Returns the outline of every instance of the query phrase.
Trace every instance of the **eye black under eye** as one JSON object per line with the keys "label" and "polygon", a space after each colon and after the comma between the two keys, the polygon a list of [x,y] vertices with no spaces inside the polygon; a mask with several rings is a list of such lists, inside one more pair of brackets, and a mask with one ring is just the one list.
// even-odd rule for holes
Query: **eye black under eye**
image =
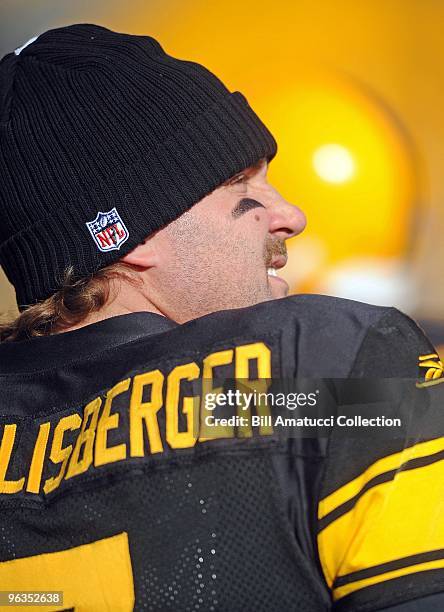
{"label": "eye black under eye", "polygon": [[263,204],[251,198],[242,198],[235,207],[232,212],[232,216],[236,218],[255,208],[265,208]]}

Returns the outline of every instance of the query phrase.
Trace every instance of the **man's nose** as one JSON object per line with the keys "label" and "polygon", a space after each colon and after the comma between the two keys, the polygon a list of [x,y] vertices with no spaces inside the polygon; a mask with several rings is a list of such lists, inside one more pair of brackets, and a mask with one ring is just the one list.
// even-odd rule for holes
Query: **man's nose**
{"label": "man's nose", "polygon": [[276,193],[274,200],[269,208],[270,220],[269,231],[275,236],[285,240],[301,233],[306,226],[307,221],[304,212],[297,206],[288,202],[280,194]]}

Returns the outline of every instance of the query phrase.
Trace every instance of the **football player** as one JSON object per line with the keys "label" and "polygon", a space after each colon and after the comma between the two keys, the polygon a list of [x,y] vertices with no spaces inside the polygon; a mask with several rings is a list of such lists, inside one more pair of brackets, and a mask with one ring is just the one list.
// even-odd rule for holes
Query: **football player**
{"label": "football player", "polygon": [[[47,31],[1,61],[0,152],[0,262],[16,292],[21,315],[1,327],[0,362],[0,586],[14,604],[42,603],[50,610],[302,611],[341,610],[412,612],[444,608],[444,538],[442,365],[433,347],[415,323],[396,310],[321,296],[286,296],[288,288],[277,272],[287,261],[285,241],[303,231],[306,217],[267,181],[267,169],[277,150],[273,137],[239,92],[232,93],[204,66],[171,58],[153,38],[115,33],[99,26],[82,24]],[[290,434],[279,425],[289,410],[271,404],[281,390],[287,398],[291,395],[308,419],[317,416],[326,427],[294,423]],[[346,427],[357,427],[364,433],[351,436]],[[236,392],[227,388],[226,381],[236,381]]]}

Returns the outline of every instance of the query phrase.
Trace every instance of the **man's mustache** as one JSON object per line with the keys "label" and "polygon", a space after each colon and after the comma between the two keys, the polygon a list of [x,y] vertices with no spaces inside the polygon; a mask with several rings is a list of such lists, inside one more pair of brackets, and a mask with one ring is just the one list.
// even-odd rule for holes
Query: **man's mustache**
{"label": "man's mustache", "polygon": [[264,247],[264,258],[265,264],[267,268],[271,266],[273,259],[277,256],[287,256],[287,250],[285,242],[282,239],[270,236],[267,237]]}
{"label": "man's mustache", "polygon": [[[266,267],[271,267],[272,260],[277,256],[283,256],[287,257],[287,249],[285,243],[282,239],[268,235],[264,247],[264,259]],[[237,204],[232,211],[233,218],[238,218],[247,212],[255,208],[265,208],[263,204],[251,198],[242,198]]]}

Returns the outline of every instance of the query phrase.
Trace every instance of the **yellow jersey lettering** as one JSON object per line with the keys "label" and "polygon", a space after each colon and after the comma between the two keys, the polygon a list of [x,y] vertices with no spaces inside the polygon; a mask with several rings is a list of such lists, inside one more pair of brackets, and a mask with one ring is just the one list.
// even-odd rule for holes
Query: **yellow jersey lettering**
{"label": "yellow jersey lettering", "polygon": [[[164,377],[162,373],[158,370],[154,370],[134,377],[133,386],[130,403],[130,451],[132,457],[144,457],[144,422],[147,431],[151,454],[162,452],[163,448],[157,417],[157,413],[163,405],[162,392]],[[143,402],[143,394],[146,386],[151,386],[151,396],[150,401]]]}
{"label": "yellow jersey lettering", "polygon": [[45,493],[48,494],[57,488],[64,477],[68,461],[72,452],[72,446],[71,444],[66,447],[63,447],[63,439],[65,431],[73,431],[80,428],[82,420],[78,414],[72,414],[61,419],[55,429],[50,456],[50,460],[55,464],[62,463],[59,474],[46,480],[43,488]]}
{"label": "yellow jersey lettering", "polygon": [[225,425],[208,425],[207,420],[214,412],[207,407],[206,399],[208,394],[213,394],[217,395],[223,391],[222,387],[213,387],[214,368],[231,364],[233,360],[234,351],[231,349],[210,353],[203,361],[202,388],[202,398],[200,414],[200,430],[199,441],[202,442],[208,440],[220,438],[230,438],[234,436],[234,426]]}
{"label": "yellow jersey lettering", "polygon": [[49,436],[51,425],[49,421],[40,425],[36,442],[34,447],[33,454],[29,471],[26,489],[27,492],[39,494],[44,460]]}
{"label": "yellow jersey lettering", "polygon": [[[66,477],[68,479],[86,472],[92,463],[93,459],[93,448],[100,407],[102,403],[102,399],[97,397],[85,406],[81,430],[78,436],[69,464]],[[83,456],[81,460],[79,458],[83,447]]]}
{"label": "yellow jersey lettering", "polygon": [[122,460],[126,458],[126,444],[122,443],[111,447],[107,446],[107,436],[109,430],[118,428],[119,422],[119,413],[110,414],[113,399],[118,395],[127,391],[130,384],[130,378],[129,378],[118,383],[107,392],[104,406],[102,414],[98,423],[96,436],[94,465],[99,466]]}
{"label": "yellow jersey lettering", "polygon": [[[265,395],[271,382],[271,350],[262,342],[259,342],[236,347],[235,362],[235,378],[244,393],[246,392],[259,394],[261,393]],[[248,425],[239,425],[238,432],[239,437],[252,437],[251,418],[251,405],[245,406],[238,406],[238,415],[242,415],[247,418]],[[259,416],[271,416],[270,409],[265,398],[261,398],[256,405],[256,411]],[[269,435],[273,433],[273,428],[271,424],[271,419],[261,419],[261,424],[259,428],[260,435]],[[250,361],[257,360],[257,380],[250,380]]]}
{"label": "yellow jersey lettering", "polygon": [[[6,475],[11,466],[18,424],[4,425],[0,445],[0,494],[17,494],[25,488],[27,493],[38,495],[42,488],[46,495],[58,488],[63,481],[85,473],[93,466],[98,467],[125,460],[129,457],[140,457],[163,452],[165,444],[174,449],[192,448],[197,443],[221,438],[250,437],[254,434],[251,419],[252,408],[256,411],[259,436],[273,434],[270,408],[267,403],[267,393],[271,380],[271,350],[261,341],[210,353],[202,360],[202,365],[193,361],[178,365],[165,374],[156,369],[119,381],[106,392],[104,398],[96,397],[84,407],[82,416],[76,413],[63,417],[59,420],[30,425],[37,434],[22,436],[23,440],[35,439],[34,447],[24,454],[32,458],[25,478],[9,481]],[[224,393],[225,386],[217,386],[217,379],[235,380],[237,387],[234,404],[232,388]],[[202,394],[193,395],[185,391],[186,384],[193,381],[201,382]],[[125,441],[111,444],[118,428]],[[217,418],[212,410],[220,410],[222,416]],[[228,406],[231,418],[221,418],[227,411]],[[161,409],[165,409],[160,422],[159,416]],[[115,399],[122,394],[128,394],[123,398]],[[71,442],[64,441],[65,433]],[[46,450],[50,444],[49,458]],[[48,441],[53,430],[52,442]]]}
{"label": "yellow jersey lettering", "polygon": [[179,433],[179,408],[180,386],[182,380],[192,381],[198,378],[200,373],[199,366],[193,362],[187,364],[175,367],[170,373],[167,380],[166,409],[166,440],[171,448],[185,448],[194,446],[197,440],[194,434],[194,415],[198,408],[200,399],[198,396],[188,397],[184,397],[182,411],[186,418],[187,424],[186,431]]}

